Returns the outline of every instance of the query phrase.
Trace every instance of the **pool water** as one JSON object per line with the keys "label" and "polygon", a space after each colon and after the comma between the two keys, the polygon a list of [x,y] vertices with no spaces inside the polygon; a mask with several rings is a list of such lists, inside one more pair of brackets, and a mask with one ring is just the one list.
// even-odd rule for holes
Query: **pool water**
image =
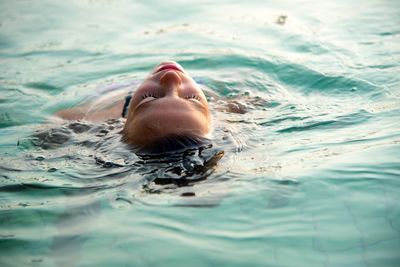
{"label": "pool water", "polygon": [[[398,1],[192,1],[76,1],[1,1],[0,9],[0,266],[327,266],[400,266],[400,5]],[[84,102],[100,90],[111,88],[131,89],[159,62],[168,59],[176,60],[200,83],[209,98],[214,120],[213,147],[164,160],[138,157],[121,143],[118,133],[123,122],[119,120],[105,123],[55,123],[52,114],[61,109]],[[233,103],[245,108],[245,113],[228,112],[226,107]]]}

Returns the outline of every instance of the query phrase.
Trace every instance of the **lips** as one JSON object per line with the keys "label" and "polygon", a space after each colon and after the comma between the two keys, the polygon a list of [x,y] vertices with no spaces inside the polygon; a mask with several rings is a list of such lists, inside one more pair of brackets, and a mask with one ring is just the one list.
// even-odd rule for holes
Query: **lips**
{"label": "lips", "polygon": [[173,70],[178,71],[183,73],[184,72],[182,68],[181,67],[177,65],[172,63],[168,63],[168,64],[163,65],[158,68],[155,72],[156,73],[161,72],[159,71],[169,70]]}

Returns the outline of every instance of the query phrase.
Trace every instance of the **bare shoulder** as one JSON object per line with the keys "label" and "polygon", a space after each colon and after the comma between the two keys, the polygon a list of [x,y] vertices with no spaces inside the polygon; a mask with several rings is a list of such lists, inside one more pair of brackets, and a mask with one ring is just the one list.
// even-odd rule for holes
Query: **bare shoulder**
{"label": "bare shoulder", "polygon": [[121,118],[125,102],[125,97],[128,95],[127,92],[120,92],[118,93],[110,94],[103,96],[88,103],[74,107],[66,109],[61,110],[55,113],[56,116],[66,120],[76,120],[99,121],[105,121],[110,119],[114,119]]}

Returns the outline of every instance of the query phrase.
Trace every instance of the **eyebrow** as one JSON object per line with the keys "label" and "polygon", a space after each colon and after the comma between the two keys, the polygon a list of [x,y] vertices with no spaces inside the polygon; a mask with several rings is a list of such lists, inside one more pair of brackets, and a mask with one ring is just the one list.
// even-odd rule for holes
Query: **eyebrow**
{"label": "eyebrow", "polygon": [[[191,106],[198,110],[198,111],[203,112],[206,114],[209,112],[206,100],[205,103],[198,101],[193,101],[187,100],[183,98],[179,98],[187,102],[184,103],[188,103],[189,102]],[[156,99],[150,100],[139,105],[140,101],[137,103],[133,110],[136,112],[141,109],[144,108],[150,103],[157,100],[161,100],[163,98],[154,98]]]}
{"label": "eyebrow", "polygon": [[208,113],[209,109],[208,111],[208,103],[206,99],[203,100],[205,101],[195,101],[187,100],[190,102],[198,109],[201,109],[203,112]]}
{"label": "eyebrow", "polygon": [[138,110],[144,107],[149,103],[154,101],[158,99],[159,98],[154,98],[156,99],[150,100],[140,104],[141,101],[138,101],[138,102],[134,108],[133,110],[136,112]]}

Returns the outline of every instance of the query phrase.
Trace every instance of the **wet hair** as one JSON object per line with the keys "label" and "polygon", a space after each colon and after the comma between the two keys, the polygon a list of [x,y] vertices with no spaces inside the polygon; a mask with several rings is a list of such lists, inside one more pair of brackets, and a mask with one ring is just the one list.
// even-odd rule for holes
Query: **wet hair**
{"label": "wet hair", "polygon": [[186,135],[170,134],[155,140],[149,145],[145,146],[134,146],[133,148],[136,154],[141,155],[163,155],[171,153],[175,153],[184,152],[188,150],[206,148],[211,146],[211,140],[207,138],[199,136],[190,136]]}

